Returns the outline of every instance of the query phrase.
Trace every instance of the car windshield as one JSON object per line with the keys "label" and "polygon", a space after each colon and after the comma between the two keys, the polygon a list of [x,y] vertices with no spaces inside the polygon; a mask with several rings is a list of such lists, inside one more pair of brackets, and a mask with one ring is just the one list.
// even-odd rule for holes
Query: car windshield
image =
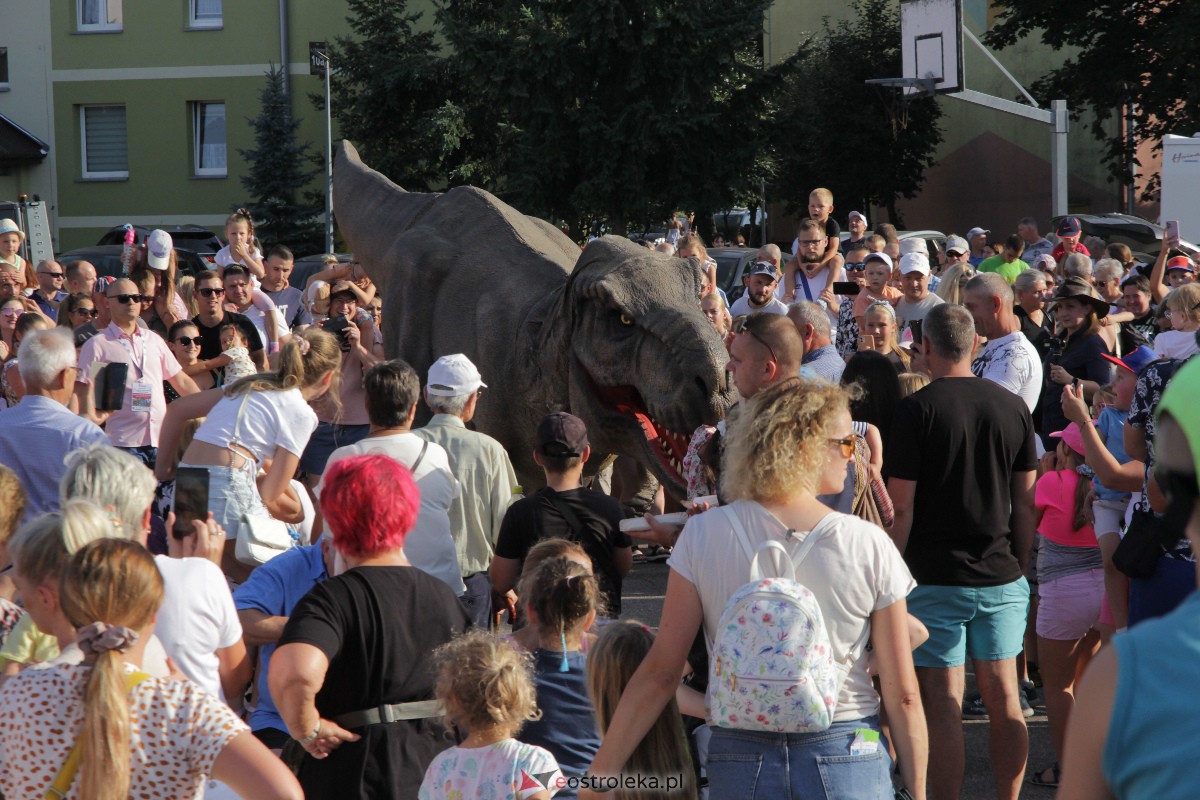
{"label": "car windshield", "polygon": [[738,267],[742,260],[742,255],[738,253],[709,253],[717,263],[717,285],[725,290],[729,289],[732,281],[736,279]]}

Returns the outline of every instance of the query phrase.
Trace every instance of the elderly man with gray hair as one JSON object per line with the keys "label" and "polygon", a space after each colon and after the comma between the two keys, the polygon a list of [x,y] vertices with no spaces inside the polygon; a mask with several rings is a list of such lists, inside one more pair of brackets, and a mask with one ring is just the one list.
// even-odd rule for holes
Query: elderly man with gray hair
{"label": "elderly man with gray hair", "polygon": [[95,443],[108,443],[106,435],[98,426],[68,410],[66,405],[74,391],[77,363],[72,337],[64,327],[29,332],[22,342],[18,369],[26,388],[26,394],[18,405],[0,412],[0,464],[8,467],[18,476],[27,496],[24,519],[28,520],[40,514],[59,510],[58,485],[65,471],[63,456],[77,449]]}
{"label": "elderly man with gray hair", "polygon": [[1078,252],[1067,255],[1058,263],[1060,278],[1064,280],[1070,277],[1080,277],[1089,283],[1093,282],[1093,266],[1090,257]]}
{"label": "elderly man with gray hair", "polygon": [[1032,413],[1037,406],[1042,386],[1042,365],[1037,350],[1021,331],[1021,324],[1013,309],[1013,291],[1002,275],[994,273],[979,273],[966,284],[963,297],[963,304],[972,316],[977,334],[988,339],[970,366],[974,375],[997,383],[1020,397]]}
{"label": "elderly man with gray hair", "polygon": [[416,435],[443,448],[449,456],[451,470],[461,485],[461,492],[452,502],[449,509],[450,526],[466,591],[462,599],[474,624],[486,629],[491,612],[492,593],[488,570],[494,554],[494,546],[517,483],[515,472],[503,445],[488,435],[467,429],[486,385],[474,364],[463,353],[441,356],[430,368],[423,396],[434,416],[425,427],[412,431]]}
{"label": "elderly man with gray hair", "polygon": [[821,378],[835,384],[839,383],[846,364],[833,344],[831,324],[827,312],[817,304],[806,300],[793,302],[788,308],[787,315],[796,327],[803,341],[802,377],[806,368]]}

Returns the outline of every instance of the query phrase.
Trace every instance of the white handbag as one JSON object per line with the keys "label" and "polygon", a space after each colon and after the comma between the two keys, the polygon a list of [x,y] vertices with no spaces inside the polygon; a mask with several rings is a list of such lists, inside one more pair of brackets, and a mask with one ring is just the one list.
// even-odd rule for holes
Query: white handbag
{"label": "white handbag", "polygon": [[241,563],[250,566],[255,566],[263,564],[294,546],[295,542],[286,524],[274,518],[247,515],[243,515],[240,520],[239,532],[236,540],[235,557]]}

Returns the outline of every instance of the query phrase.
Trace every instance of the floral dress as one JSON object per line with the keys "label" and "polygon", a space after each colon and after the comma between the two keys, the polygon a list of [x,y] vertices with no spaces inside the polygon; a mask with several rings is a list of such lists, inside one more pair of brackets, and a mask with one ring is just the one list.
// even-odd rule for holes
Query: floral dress
{"label": "floral dress", "polygon": [[439,754],[428,767],[418,795],[419,800],[525,800],[547,789],[552,797],[558,790],[563,777],[555,759],[547,750],[509,738],[485,747],[454,747]]}

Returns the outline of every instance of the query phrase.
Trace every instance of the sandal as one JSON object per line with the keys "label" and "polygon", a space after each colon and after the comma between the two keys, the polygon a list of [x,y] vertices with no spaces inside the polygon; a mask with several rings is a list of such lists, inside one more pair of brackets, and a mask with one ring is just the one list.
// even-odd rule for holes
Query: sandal
{"label": "sandal", "polygon": [[[1033,785],[1048,788],[1058,788],[1061,776],[1061,771],[1058,762],[1054,764],[1041,770],[1029,777],[1028,782]],[[1044,778],[1045,773],[1050,773],[1052,777],[1049,781]]]}

